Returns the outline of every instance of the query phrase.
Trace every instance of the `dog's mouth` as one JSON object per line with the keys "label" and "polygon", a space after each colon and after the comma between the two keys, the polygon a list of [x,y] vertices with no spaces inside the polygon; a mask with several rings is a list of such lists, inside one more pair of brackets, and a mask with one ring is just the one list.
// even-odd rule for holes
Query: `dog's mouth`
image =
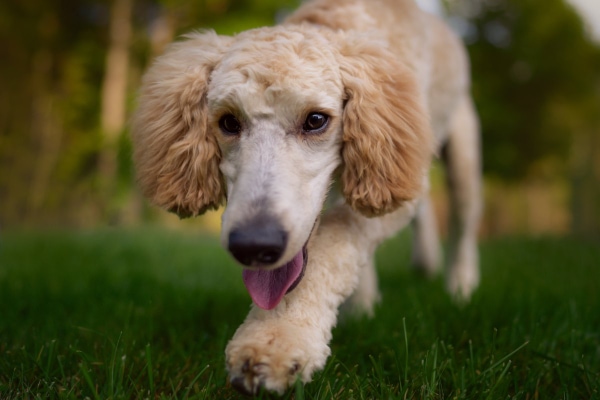
{"label": "dog's mouth", "polygon": [[287,263],[275,269],[269,270],[253,270],[245,269],[243,272],[243,281],[254,303],[259,307],[266,310],[270,310],[276,307],[284,296],[298,285],[302,279],[306,268],[308,256],[307,246],[308,240],[299,252]]}

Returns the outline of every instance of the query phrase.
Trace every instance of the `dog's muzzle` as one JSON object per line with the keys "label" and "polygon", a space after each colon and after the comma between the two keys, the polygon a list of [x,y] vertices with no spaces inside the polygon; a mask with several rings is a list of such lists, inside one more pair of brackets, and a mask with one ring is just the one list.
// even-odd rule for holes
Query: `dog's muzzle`
{"label": "dog's muzzle", "polygon": [[[254,267],[243,271],[243,280],[246,287],[255,304],[259,307],[268,310],[275,308],[284,296],[298,285],[304,276],[308,258],[308,253],[307,249],[308,239],[301,249],[291,260],[278,266],[277,262],[285,251],[287,244],[287,235],[277,220],[264,215],[259,215],[240,227],[233,229],[229,235],[228,248],[232,255],[244,266]],[[276,268],[266,268],[277,264]]]}

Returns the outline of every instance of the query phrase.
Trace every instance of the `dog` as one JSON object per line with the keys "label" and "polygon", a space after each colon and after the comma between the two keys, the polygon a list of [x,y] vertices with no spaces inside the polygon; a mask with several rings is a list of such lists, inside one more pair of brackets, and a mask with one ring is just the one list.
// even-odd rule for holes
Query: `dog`
{"label": "dog", "polygon": [[446,169],[451,209],[446,274],[447,290],[457,299],[467,300],[479,282],[477,231],[481,208],[480,142],[478,120],[470,94],[469,61],[461,41],[436,17],[421,10],[410,0],[312,0],[304,3],[280,25],[250,30],[228,38],[209,31],[190,33],[155,60],[144,76],[132,125],[133,156],[140,188],[153,203],[183,217],[196,216],[226,204],[222,219],[221,243],[243,267],[242,278],[253,301],[253,307],[226,347],[226,366],[232,386],[244,393],[255,394],[262,389],[282,394],[298,379],[307,383],[314,372],[323,368],[330,353],[329,344],[341,304],[370,315],[379,298],[374,261],[376,246],[408,225],[413,227],[413,265],[430,274],[437,272],[441,255],[434,215],[428,193],[428,172],[433,157],[440,156]]}

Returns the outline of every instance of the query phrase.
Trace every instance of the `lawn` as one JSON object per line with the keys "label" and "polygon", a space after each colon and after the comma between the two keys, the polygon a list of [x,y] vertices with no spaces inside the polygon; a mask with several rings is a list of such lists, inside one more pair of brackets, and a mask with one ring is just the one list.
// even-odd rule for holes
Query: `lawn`
{"label": "lawn", "polygon": [[[226,381],[223,348],[247,312],[250,302],[241,282],[241,273],[212,236],[141,228],[136,230],[107,229],[88,232],[3,233],[0,237],[0,398],[130,399],[135,398],[221,399],[240,398]],[[468,305],[454,305],[444,292],[441,278],[429,282],[408,270],[409,236],[403,235],[386,243],[377,254],[383,299],[374,319],[344,317],[334,332],[331,357],[325,369],[309,385],[297,385],[284,397],[298,399],[587,399],[600,398],[600,241],[567,238],[500,238],[481,243],[482,285]]]}

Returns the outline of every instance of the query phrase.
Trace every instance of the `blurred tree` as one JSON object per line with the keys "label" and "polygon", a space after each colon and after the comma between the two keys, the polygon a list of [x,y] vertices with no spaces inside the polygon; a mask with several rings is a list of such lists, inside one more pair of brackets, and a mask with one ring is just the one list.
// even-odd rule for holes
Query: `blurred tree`
{"label": "blurred tree", "polygon": [[474,76],[474,92],[478,101],[485,134],[485,160],[486,172],[507,179],[521,179],[542,163],[559,159],[564,173],[574,132],[564,124],[566,115],[558,116],[553,110],[560,105],[569,104],[577,113],[568,117],[590,120],[590,108],[582,106],[594,101],[596,95],[594,87],[600,78],[600,50],[585,36],[582,22],[578,15],[562,0],[488,0],[474,21],[477,35],[470,47]]}
{"label": "blurred tree", "polygon": [[[102,41],[94,34],[95,22],[80,14],[82,7],[89,7],[91,3],[71,0],[53,2],[31,1],[5,1],[0,4],[0,45],[4,50],[5,62],[0,64],[0,102],[2,110],[0,117],[0,224],[28,223],[36,224],[48,215],[68,207],[68,199],[81,188],[90,184],[81,177],[86,173],[83,163],[88,155],[86,149],[90,141],[89,133],[96,129],[95,120],[89,118],[98,103],[86,92],[95,73],[102,69],[94,67]],[[70,149],[68,158],[63,152]],[[64,174],[70,166],[75,168]],[[68,179],[60,181],[61,176]]]}
{"label": "blurred tree", "polygon": [[130,50],[132,34],[132,14],[133,0],[113,0],[110,6],[110,18],[108,26],[108,45],[106,56],[104,75],[101,93],[100,126],[103,136],[103,144],[99,156],[98,170],[102,188],[101,193],[103,197],[102,203],[105,208],[110,205],[112,199],[115,195],[118,167],[118,148],[119,140],[125,128],[127,107],[126,98],[127,94],[130,57]]}
{"label": "blurred tree", "polygon": [[0,206],[0,226],[60,224],[65,225],[91,225],[105,220],[107,210],[121,209],[129,200],[132,187],[130,161],[126,131],[127,116],[132,107],[141,74],[150,59],[163,51],[165,45],[177,35],[193,29],[212,28],[225,35],[257,26],[273,24],[282,7],[297,5],[295,0],[6,0],[0,3],[0,43],[6,62],[0,63]]}
{"label": "blurred tree", "polygon": [[597,151],[600,122],[600,49],[585,33],[583,22],[577,13],[562,0],[471,0],[451,3],[456,11],[471,18],[472,25],[466,30],[474,77],[473,89],[482,122],[484,147],[484,167],[487,175],[505,181],[513,182],[529,179],[571,179],[573,227],[575,231],[588,231],[600,228],[599,210],[600,194],[596,189],[600,176],[593,152]]}

